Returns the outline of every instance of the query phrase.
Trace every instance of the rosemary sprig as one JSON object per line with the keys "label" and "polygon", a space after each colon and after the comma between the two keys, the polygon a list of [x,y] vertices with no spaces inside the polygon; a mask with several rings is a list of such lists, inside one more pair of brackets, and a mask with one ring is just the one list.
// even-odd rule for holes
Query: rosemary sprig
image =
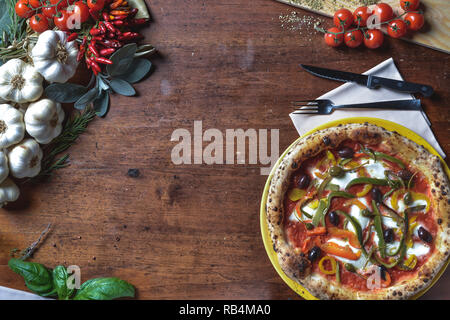
{"label": "rosemary sprig", "polygon": [[81,134],[85,132],[88,125],[96,116],[95,110],[88,108],[83,112],[76,115],[71,119],[67,121],[60,135],[49,145],[44,150],[44,155],[41,166],[41,172],[35,177],[30,180],[36,181],[46,177],[51,176],[54,170],[63,168],[69,165],[68,159],[70,154],[66,154],[56,160],[57,155],[65,151],[73,145]]}

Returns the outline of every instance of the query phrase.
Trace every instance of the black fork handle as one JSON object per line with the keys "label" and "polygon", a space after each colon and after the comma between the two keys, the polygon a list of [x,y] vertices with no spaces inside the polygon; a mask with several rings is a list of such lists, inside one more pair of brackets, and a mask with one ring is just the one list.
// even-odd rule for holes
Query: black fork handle
{"label": "black fork handle", "polygon": [[421,99],[409,99],[407,100],[399,100],[389,101],[370,103],[355,104],[341,105],[337,105],[333,106],[334,109],[351,108],[376,109],[391,109],[396,110],[394,109],[403,110],[422,110],[421,105]]}

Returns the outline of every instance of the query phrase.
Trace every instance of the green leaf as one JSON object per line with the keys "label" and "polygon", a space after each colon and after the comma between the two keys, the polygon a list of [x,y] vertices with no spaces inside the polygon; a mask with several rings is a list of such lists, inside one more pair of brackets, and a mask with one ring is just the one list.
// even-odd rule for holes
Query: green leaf
{"label": "green leaf", "polygon": [[125,297],[135,297],[135,290],[133,286],[127,282],[118,278],[97,278],[89,280],[82,284],[80,288],[76,294],[73,300],[108,300]]}
{"label": "green leaf", "polygon": [[104,91],[103,91],[101,95],[93,102],[93,107],[95,111],[97,116],[102,117],[107,113],[109,105],[109,96],[108,92]]}
{"label": "green leaf", "polygon": [[88,90],[86,87],[77,84],[67,83],[55,83],[51,84],[45,88],[45,93],[48,98],[61,103],[73,103],[80,99]]}
{"label": "green leaf", "polygon": [[107,71],[110,76],[117,76],[122,74],[126,72],[129,68],[132,62],[137,49],[137,45],[135,43],[131,43],[124,46],[118,50],[112,55],[111,54],[110,60],[114,63],[106,66]]}
{"label": "green leaf", "polygon": [[128,70],[123,74],[119,76],[117,76],[121,79],[126,81],[130,83],[135,83],[143,79],[150,70],[152,65],[150,61],[146,59],[134,59]]}
{"label": "green leaf", "polygon": [[65,267],[60,265],[60,266],[55,267],[53,271],[53,284],[58,296],[58,299],[63,300],[68,300],[73,294],[75,290],[76,289],[69,289],[67,286],[67,282],[68,276],[67,271]]}
{"label": "green leaf", "polygon": [[138,47],[134,56],[135,58],[140,57],[149,56],[155,53],[156,52],[156,48],[155,48],[150,44],[143,44],[145,45],[141,45]]}
{"label": "green leaf", "polygon": [[48,296],[55,295],[56,291],[53,284],[52,273],[43,265],[38,263],[28,262],[18,259],[13,258],[9,260],[8,264],[11,269],[16,273],[23,277],[26,285],[31,291],[39,295],[44,296]]}
{"label": "green leaf", "polygon": [[84,110],[86,106],[87,105],[95,100],[99,95],[99,91],[97,87],[94,87],[87,92],[76,101],[74,105],[75,108],[80,110]]}
{"label": "green leaf", "polygon": [[136,93],[135,90],[132,85],[127,82],[127,81],[117,78],[116,79],[112,79],[110,82],[110,87],[117,93],[126,96],[132,96]]}

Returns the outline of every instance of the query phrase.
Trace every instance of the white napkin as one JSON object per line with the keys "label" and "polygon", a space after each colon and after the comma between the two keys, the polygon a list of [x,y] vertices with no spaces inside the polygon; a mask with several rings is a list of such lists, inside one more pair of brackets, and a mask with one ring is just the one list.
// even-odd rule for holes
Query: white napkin
{"label": "white napkin", "polygon": [[[404,126],[415,132],[427,141],[445,159],[445,154],[439,145],[430,127],[430,123],[424,112],[420,111],[402,110],[377,110],[373,109],[365,110],[359,109],[355,110],[349,109],[344,110],[336,110],[330,115],[303,115],[290,113],[290,116],[300,136],[321,124],[334,120],[351,117],[373,117],[388,120]],[[318,99],[331,99],[335,105],[344,104],[367,103],[381,101],[411,99],[415,98],[410,94],[396,91],[384,88],[370,89],[364,86],[354,83],[349,82],[319,97]],[[391,57],[364,73],[398,80],[403,80]]]}
{"label": "white napkin", "polygon": [[27,292],[13,289],[5,287],[0,286],[0,300],[47,300],[47,298],[41,297],[37,295]]}

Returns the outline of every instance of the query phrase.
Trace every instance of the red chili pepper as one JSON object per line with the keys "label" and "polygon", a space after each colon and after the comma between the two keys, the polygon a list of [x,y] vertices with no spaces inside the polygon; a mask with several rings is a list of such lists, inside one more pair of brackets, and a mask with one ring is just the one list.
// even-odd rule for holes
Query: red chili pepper
{"label": "red chili pepper", "polygon": [[112,39],[115,38],[115,34],[111,32],[110,32],[107,34],[108,38]]}
{"label": "red chili pepper", "polygon": [[117,50],[113,48],[107,48],[105,49],[101,49],[99,53],[100,53],[101,56],[108,56],[115,52]]}
{"label": "red chili pepper", "polygon": [[78,33],[74,32],[75,33],[72,33],[68,36],[67,41],[67,42],[71,42],[78,38]]}
{"label": "red chili pepper", "polygon": [[137,8],[133,8],[129,13],[129,18],[132,18],[137,14],[138,10]]}
{"label": "red chili pepper", "polygon": [[101,33],[106,33],[107,31],[107,30],[103,22],[100,22],[98,27],[99,27]]}
{"label": "red chili pepper", "polygon": [[89,12],[93,19],[97,21],[98,20],[100,20],[100,16],[99,11],[94,10],[90,9],[89,8]]}
{"label": "red chili pepper", "polygon": [[111,4],[110,3],[110,7],[111,9],[115,9],[117,8],[122,4],[124,0],[118,0],[116,1]]}
{"label": "red chili pepper", "polygon": [[113,18],[114,21],[127,19],[128,17],[128,15],[120,15],[116,16],[113,16],[114,20]]}
{"label": "red chili pepper", "polygon": [[114,63],[110,60],[106,58],[102,57],[97,57],[96,56],[95,61],[102,64],[110,64],[110,65]]}
{"label": "red chili pepper", "polygon": [[133,26],[137,26],[147,24],[145,23],[149,22],[149,19],[143,18],[139,18],[141,19],[134,19],[130,21]]}
{"label": "red chili pepper", "polygon": [[100,41],[104,39],[102,36],[95,36],[90,39],[93,41]]}
{"label": "red chili pepper", "polygon": [[78,62],[82,60],[83,57],[86,50],[87,37],[85,36],[84,36],[77,55],[77,60]]}
{"label": "red chili pepper", "polygon": [[101,31],[99,29],[95,28],[90,28],[92,29],[88,32],[92,35],[95,36],[101,34]]}
{"label": "red chili pepper", "polygon": [[129,15],[131,11],[121,10],[114,10],[110,11],[110,14],[114,16],[123,15],[127,15],[127,16]]}
{"label": "red chili pepper", "polygon": [[124,33],[117,38],[120,40],[133,40],[138,38],[142,36],[138,33],[132,32],[126,32]]}
{"label": "red chili pepper", "polygon": [[95,48],[95,44],[91,43],[88,47],[90,51],[94,54],[94,56],[98,57],[99,55],[99,51],[98,53],[96,46]]}
{"label": "red chili pepper", "polygon": [[125,23],[125,21],[123,20],[115,20],[111,22],[116,26],[120,26],[119,27],[124,25]]}
{"label": "red chili pepper", "polygon": [[105,27],[110,31],[113,33],[115,33],[117,30],[113,25],[111,22],[104,22]]}
{"label": "red chili pepper", "polygon": [[102,14],[103,20],[108,21],[110,21],[110,17],[108,13],[107,12],[103,12]]}

